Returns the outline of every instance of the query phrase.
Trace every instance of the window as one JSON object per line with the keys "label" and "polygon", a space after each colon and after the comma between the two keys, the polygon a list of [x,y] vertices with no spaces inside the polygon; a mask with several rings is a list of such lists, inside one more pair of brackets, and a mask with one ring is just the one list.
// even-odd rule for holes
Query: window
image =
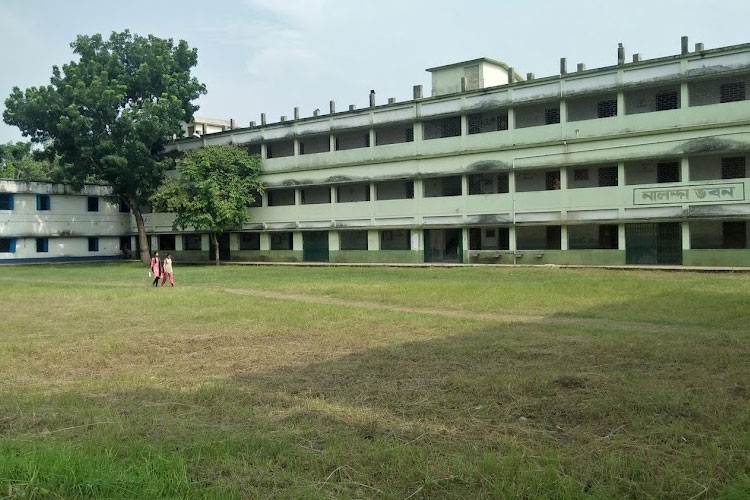
{"label": "window", "polygon": [[331,191],[330,186],[312,186],[301,189],[300,196],[300,200],[302,205],[311,204],[324,204],[331,203]]}
{"label": "window", "polygon": [[97,237],[89,237],[88,240],[88,251],[91,252],[98,252],[99,250],[99,238]]}
{"label": "window", "polygon": [[239,250],[260,250],[260,233],[254,232],[247,233],[240,233],[239,238]]}
{"label": "window", "polygon": [[506,111],[501,112],[489,113],[478,113],[468,115],[468,134],[474,134],[505,130],[508,130],[508,115]]}
{"label": "window", "polygon": [[411,234],[410,230],[384,230],[380,232],[380,244],[381,250],[411,250]]}
{"label": "window", "polygon": [[560,183],[560,170],[552,171],[545,172],[545,190],[558,190],[561,188]]}
{"label": "window", "polygon": [[99,198],[97,197],[91,196],[87,198],[87,202],[88,212],[98,212],[99,210]]}
{"label": "window", "polygon": [[279,232],[271,234],[271,250],[293,250],[293,232]]}
{"label": "window", "polygon": [[413,142],[414,140],[414,131],[413,127],[407,127],[405,130],[405,134],[404,139],[405,137],[405,142]]}
{"label": "window", "polygon": [[278,189],[274,190],[267,190],[268,205],[269,207],[276,206],[286,206],[295,205],[295,189]]}
{"label": "window", "polygon": [[574,181],[583,181],[588,180],[589,176],[589,173],[587,168],[579,168],[574,170]]}
{"label": "window", "polygon": [[680,182],[680,166],[678,162],[662,162],[657,164],[657,183]]}
{"label": "window", "polygon": [[583,225],[572,225],[568,226],[568,247],[570,250],[593,249],[618,249],[618,226],[613,224],[595,225],[597,224],[585,224]]}
{"label": "window", "polygon": [[0,253],[15,253],[16,249],[16,242],[15,238],[0,238]]}
{"label": "window", "polygon": [[618,166],[610,166],[608,167],[601,167],[598,169],[599,185],[600,187],[611,186],[618,186]]}
{"label": "window", "polygon": [[745,157],[730,157],[730,158],[721,158],[722,179],[745,178]]}
{"label": "window", "polygon": [[0,210],[14,210],[14,195],[9,193],[0,193]]}
{"label": "window", "polygon": [[376,184],[376,196],[377,200],[414,199],[414,185],[412,180],[405,180],[403,181],[385,181]]}
{"label": "window", "polygon": [[722,228],[723,248],[728,249],[745,249],[747,246],[747,225],[745,221],[723,221]]}
{"label": "window", "polygon": [[424,180],[424,197],[430,197],[457,196],[461,196],[462,192],[461,176],[449,176],[451,177],[446,177],[427,179]]}
{"label": "window", "polygon": [[720,102],[723,103],[728,102],[741,101],[745,99],[745,84],[744,80],[739,82],[735,82],[723,84],[720,85]]}
{"label": "window", "polygon": [[555,124],[560,123],[560,112],[559,108],[546,108],[545,111],[545,124]]}
{"label": "window", "polygon": [[183,235],[183,249],[191,251],[200,251],[202,248],[202,238],[200,234],[192,234],[188,235]]}
{"label": "window", "polygon": [[366,230],[349,230],[347,231],[339,231],[340,250],[368,250],[368,234]]}
{"label": "window", "polygon": [[545,249],[549,249],[552,250],[557,249],[557,250],[561,249],[561,226],[546,226],[546,245]]}
{"label": "window", "polygon": [[176,249],[175,244],[175,235],[171,234],[164,235],[158,235],[158,246],[159,250],[169,250],[173,251]]}
{"label": "window", "polygon": [[598,118],[601,118],[617,116],[617,99],[610,99],[597,102],[597,114]]}
{"label": "window", "polygon": [[663,91],[657,93],[655,97],[655,107],[656,111],[670,110],[678,108],[678,96],[677,91]]}
{"label": "window", "polygon": [[425,121],[423,125],[423,135],[425,140],[461,136],[461,116],[453,116],[434,120]]}
{"label": "window", "polygon": [[37,211],[50,211],[50,195],[42,194],[38,194],[36,197]]}
{"label": "window", "polygon": [[338,203],[370,201],[370,184],[346,184],[336,187],[336,199]]}
{"label": "window", "polygon": [[40,238],[36,238],[36,252],[39,253],[47,253],[48,251],[48,238],[44,237]]}
{"label": "window", "polygon": [[507,173],[501,173],[499,174],[472,174],[468,176],[468,183],[469,195],[504,193],[509,193],[509,177]]}

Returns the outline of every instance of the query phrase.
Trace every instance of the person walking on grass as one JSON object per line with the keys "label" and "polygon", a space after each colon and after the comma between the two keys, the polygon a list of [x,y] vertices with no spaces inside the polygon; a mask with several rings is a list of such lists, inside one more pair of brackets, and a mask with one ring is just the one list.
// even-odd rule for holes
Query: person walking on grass
{"label": "person walking on grass", "polygon": [[171,288],[175,286],[173,274],[172,259],[171,255],[172,254],[168,253],[165,258],[163,262],[163,273],[161,286],[164,286],[168,278],[169,280]]}
{"label": "person walking on grass", "polygon": [[163,274],[163,270],[161,261],[159,257],[159,251],[153,253],[154,254],[150,262],[150,271],[153,278],[152,286],[157,287],[159,280]]}

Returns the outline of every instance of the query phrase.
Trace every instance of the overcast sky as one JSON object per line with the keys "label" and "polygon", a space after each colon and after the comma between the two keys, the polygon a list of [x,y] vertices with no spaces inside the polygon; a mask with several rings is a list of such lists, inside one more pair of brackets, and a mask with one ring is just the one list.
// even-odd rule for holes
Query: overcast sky
{"label": "overcast sky", "polygon": [[[749,42],[750,0],[727,0],[715,4],[704,0],[632,0],[617,2],[602,0],[467,0],[450,2],[443,0],[117,0],[0,0],[0,113],[13,87],[25,88],[47,84],[53,67],[73,60],[70,44],[78,34],[103,34],[130,29],[132,33],[185,40],[198,50],[198,65],[193,74],[207,86],[208,94],[200,98],[198,116],[236,120],[241,127],[259,119],[263,111],[271,123],[283,115],[292,116],[296,105],[304,118],[318,108],[327,113],[329,100],[335,100],[340,112],[353,103],[359,108],[367,106],[370,88],[375,90],[378,104],[385,103],[390,96],[400,101],[411,99],[413,85],[423,84],[425,95],[430,94],[430,75],[424,69],[481,57],[504,61],[522,75],[532,71],[538,77],[559,74],[559,58],[567,57],[569,71],[582,61],[589,69],[616,64],[618,42],[625,46],[627,61],[637,52],[648,58],[678,54],[681,36],[688,35],[691,50],[696,42],[703,42],[706,49]],[[0,123],[0,143],[23,139],[18,129]]]}

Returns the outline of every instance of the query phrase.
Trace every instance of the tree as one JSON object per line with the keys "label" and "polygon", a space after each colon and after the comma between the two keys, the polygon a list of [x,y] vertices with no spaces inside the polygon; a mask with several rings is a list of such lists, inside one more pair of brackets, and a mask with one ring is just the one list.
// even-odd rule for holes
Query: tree
{"label": "tree", "polygon": [[44,155],[32,150],[32,142],[19,142],[13,143],[10,142],[4,145],[0,144],[0,178],[4,178],[33,181],[44,181],[59,182],[62,178],[62,174],[59,163],[56,159],[50,161]]}
{"label": "tree", "polygon": [[257,197],[263,193],[263,187],[259,179],[260,173],[260,157],[250,155],[245,148],[234,145],[223,145],[206,147],[188,152],[178,162],[178,177],[167,180],[162,187],[151,199],[156,210],[175,213],[173,228],[183,230],[191,226],[194,230],[203,230],[209,232],[211,244],[214,250],[216,265],[220,264],[219,251],[219,235],[233,229],[239,229],[249,218],[248,209]]}
{"label": "tree", "polygon": [[71,46],[78,59],[53,70],[49,85],[29,88],[22,92],[17,86],[5,101],[4,122],[17,127],[34,142],[42,144],[49,157],[59,156],[65,180],[78,190],[92,178],[112,186],[113,196],[123,201],[133,213],[137,224],[141,261],[149,262],[149,248],[142,212],[150,197],[162,183],[166,167],[172,160],[161,155],[165,145],[173,136],[182,134],[182,123],[190,121],[198,107],[190,103],[206,92],[205,86],[189,74],[197,62],[197,50],[189,48],[185,41],[174,44],[172,40],[134,35],[127,30],[120,33],[112,33],[107,41],[100,35],[78,36]]}

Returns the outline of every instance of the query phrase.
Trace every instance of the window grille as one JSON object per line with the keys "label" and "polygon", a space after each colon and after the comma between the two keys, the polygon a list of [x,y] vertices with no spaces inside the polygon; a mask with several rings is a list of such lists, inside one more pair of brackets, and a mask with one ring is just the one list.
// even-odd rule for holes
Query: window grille
{"label": "window grille", "polygon": [[600,167],[598,171],[599,185],[600,187],[611,186],[618,186],[618,166],[610,166],[608,167]]}
{"label": "window grille", "polygon": [[461,135],[461,116],[452,116],[424,122],[423,127],[424,139],[428,140],[440,138],[455,137]]}
{"label": "window grille", "polygon": [[730,157],[730,158],[721,158],[722,178],[723,179],[744,178],[746,176],[745,163],[745,157]]}
{"label": "window grille", "polygon": [[468,134],[475,134],[506,130],[508,129],[508,115],[506,110],[502,112],[488,113],[478,113],[468,115]]}
{"label": "window grille", "polygon": [[678,108],[678,96],[677,91],[663,91],[657,93],[655,97],[655,107],[656,111],[670,110]]}
{"label": "window grille", "polygon": [[598,118],[601,118],[617,116],[617,99],[610,99],[597,102],[597,114]]}
{"label": "window grille", "polygon": [[740,81],[738,82],[734,82],[722,84],[720,86],[720,102],[722,103],[746,100],[745,99],[745,81]]}

